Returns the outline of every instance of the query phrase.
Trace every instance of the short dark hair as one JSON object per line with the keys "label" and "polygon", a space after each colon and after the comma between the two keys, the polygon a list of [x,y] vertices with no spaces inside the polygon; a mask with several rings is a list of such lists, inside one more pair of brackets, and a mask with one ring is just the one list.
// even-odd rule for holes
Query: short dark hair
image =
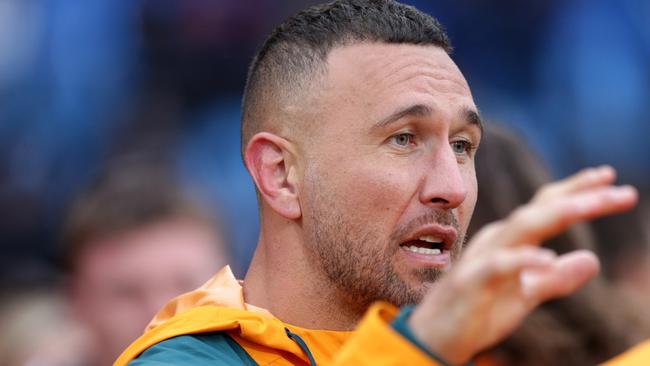
{"label": "short dark hair", "polygon": [[221,239],[222,229],[218,217],[185,191],[169,168],[158,164],[131,159],[117,159],[100,172],[70,205],[61,233],[62,246],[61,260],[64,271],[75,273],[81,253],[94,245],[95,240],[108,238],[168,220],[189,220],[205,227],[214,232],[215,238]]}
{"label": "short dark hair", "polygon": [[376,42],[439,46],[447,52],[451,52],[450,42],[442,26],[436,19],[410,6],[390,0],[339,0],[306,9],[289,18],[272,32],[261,46],[249,69],[242,106],[241,136],[242,156],[248,141],[262,126],[263,119],[269,117],[269,109],[277,104],[278,99],[285,98],[308,85],[314,78],[324,72],[326,59],[330,51],[335,47],[357,42]]}

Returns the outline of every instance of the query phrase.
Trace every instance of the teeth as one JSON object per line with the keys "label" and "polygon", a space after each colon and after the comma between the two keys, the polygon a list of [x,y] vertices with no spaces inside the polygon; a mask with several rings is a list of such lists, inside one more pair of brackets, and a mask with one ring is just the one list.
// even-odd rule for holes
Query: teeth
{"label": "teeth", "polygon": [[442,243],[444,239],[430,235],[426,235],[418,238],[418,240],[427,242],[432,243]]}
{"label": "teeth", "polygon": [[421,247],[411,246],[403,246],[404,249],[409,251],[411,252],[423,254],[432,255],[440,254],[447,251],[442,251],[439,249],[430,249]]}

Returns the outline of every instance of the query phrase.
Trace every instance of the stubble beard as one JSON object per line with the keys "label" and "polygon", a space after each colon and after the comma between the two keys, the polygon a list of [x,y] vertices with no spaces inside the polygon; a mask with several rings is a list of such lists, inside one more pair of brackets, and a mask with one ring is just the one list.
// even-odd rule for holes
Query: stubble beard
{"label": "stubble beard", "polygon": [[[308,215],[313,226],[307,238],[308,245],[312,250],[320,269],[335,288],[338,299],[351,311],[360,315],[375,301],[386,301],[398,307],[419,303],[424,296],[429,286],[439,280],[446,270],[434,268],[414,269],[408,274],[417,285],[409,284],[395,272],[394,261],[400,247],[398,240],[407,233],[424,224],[434,222],[454,226],[458,231],[458,225],[454,216],[448,212],[433,211],[395,230],[387,242],[377,234],[381,230],[373,230],[373,223],[365,222],[363,218],[347,216],[344,210],[339,210],[326,200],[315,200],[320,204]],[[460,254],[463,241],[462,234],[453,247],[451,254],[452,261],[456,260]]]}

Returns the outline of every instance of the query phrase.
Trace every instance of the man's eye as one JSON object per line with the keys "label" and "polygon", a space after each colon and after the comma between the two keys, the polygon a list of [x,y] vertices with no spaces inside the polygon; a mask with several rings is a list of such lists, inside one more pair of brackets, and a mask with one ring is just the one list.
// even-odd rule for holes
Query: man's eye
{"label": "man's eye", "polygon": [[455,141],[451,143],[452,150],[457,154],[465,154],[471,152],[473,149],[473,145],[468,141],[462,140],[458,140],[460,141]]}
{"label": "man's eye", "polygon": [[401,133],[390,137],[391,141],[397,145],[400,146],[405,147],[413,143],[414,137],[415,136],[409,133]]}

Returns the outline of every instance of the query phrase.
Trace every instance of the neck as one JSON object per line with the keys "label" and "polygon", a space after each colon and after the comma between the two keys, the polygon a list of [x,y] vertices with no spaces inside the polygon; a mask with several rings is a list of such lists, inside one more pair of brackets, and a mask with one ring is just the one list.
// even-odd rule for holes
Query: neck
{"label": "neck", "polygon": [[295,222],[269,222],[266,226],[263,218],[257,248],[244,281],[244,296],[247,303],[267,309],[276,317],[284,322],[304,328],[334,330],[350,330],[354,328],[362,314],[345,305],[333,284],[326,277],[320,269],[320,265],[304,246],[301,228]]}

